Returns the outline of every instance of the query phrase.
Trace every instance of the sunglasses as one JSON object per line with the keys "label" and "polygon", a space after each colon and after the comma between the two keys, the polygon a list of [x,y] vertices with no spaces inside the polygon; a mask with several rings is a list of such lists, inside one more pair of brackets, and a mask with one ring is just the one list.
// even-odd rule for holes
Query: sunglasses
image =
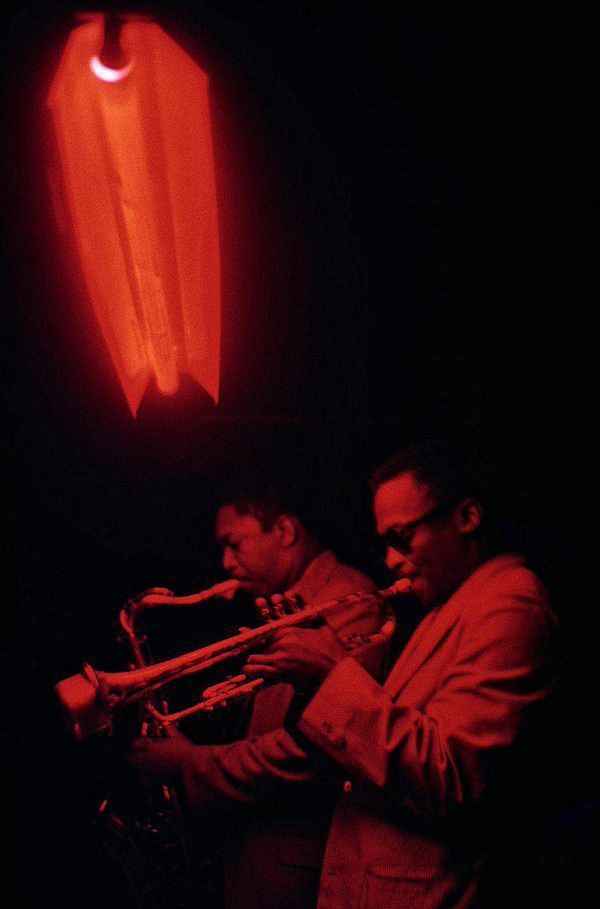
{"label": "sunglasses", "polygon": [[447,508],[447,503],[439,503],[437,505],[415,520],[405,525],[400,529],[391,528],[378,538],[377,545],[379,555],[384,556],[387,548],[391,548],[403,555],[409,554],[413,537],[415,532],[418,527],[443,515]]}

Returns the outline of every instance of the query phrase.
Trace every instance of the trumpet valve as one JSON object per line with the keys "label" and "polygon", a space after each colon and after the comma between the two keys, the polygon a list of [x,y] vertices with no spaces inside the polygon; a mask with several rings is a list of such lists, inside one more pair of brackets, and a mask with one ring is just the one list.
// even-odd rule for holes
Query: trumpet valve
{"label": "trumpet valve", "polygon": [[263,597],[257,597],[255,600],[255,606],[258,612],[261,619],[266,622],[272,618],[271,612],[268,600]]}
{"label": "trumpet valve", "polygon": [[286,615],[286,608],[285,599],[282,594],[275,594],[271,596],[271,610],[272,616],[276,619],[281,618]]}
{"label": "trumpet valve", "polygon": [[305,602],[301,596],[297,594],[290,594],[285,597],[285,601],[288,614],[294,614],[299,612],[303,610],[306,606]]}

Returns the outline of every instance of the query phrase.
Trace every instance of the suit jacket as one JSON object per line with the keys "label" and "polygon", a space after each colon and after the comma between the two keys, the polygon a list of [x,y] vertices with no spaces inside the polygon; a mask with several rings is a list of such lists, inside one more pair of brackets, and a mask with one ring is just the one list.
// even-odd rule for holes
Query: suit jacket
{"label": "suit jacket", "polygon": [[479,567],[442,607],[430,611],[418,628],[381,686],[350,657],[333,669],[301,715],[299,730],[340,765],[347,775],[330,829],[320,887],[318,909],[456,909],[476,905],[479,880],[488,848],[487,835],[517,779],[525,778],[525,768],[535,768],[539,738],[544,722],[544,709],[555,680],[555,622],[543,586],[516,555],[502,554]]}
{"label": "suit jacket", "polygon": [[[295,692],[291,685],[281,683],[260,690],[255,696],[246,738],[230,744],[214,746],[192,746],[183,777],[186,801],[195,812],[216,809],[219,813],[230,811],[225,862],[225,906],[263,909],[267,892],[271,909],[304,909],[315,905],[325,841],[337,792],[332,779],[328,779],[284,726]],[[331,551],[325,551],[313,561],[297,584],[288,593],[299,594],[312,605],[361,591],[375,591],[375,584],[358,570],[339,562]],[[358,600],[328,615],[327,620],[340,635],[351,633],[371,634],[382,625],[382,609],[373,607],[373,602]],[[381,651],[369,653],[369,670],[376,672],[382,656]]]}

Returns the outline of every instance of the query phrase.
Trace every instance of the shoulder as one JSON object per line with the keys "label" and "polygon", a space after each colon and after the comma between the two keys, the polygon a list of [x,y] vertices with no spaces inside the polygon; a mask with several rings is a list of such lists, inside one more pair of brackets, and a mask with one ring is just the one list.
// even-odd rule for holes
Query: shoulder
{"label": "shoulder", "polygon": [[548,592],[540,578],[526,566],[523,559],[519,556],[508,554],[495,558],[478,570],[479,578],[473,577],[465,585],[464,597],[460,613],[466,640],[476,641],[483,645],[491,640],[502,640],[506,646],[533,653],[544,651],[557,643],[557,621],[550,604]]}
{"label": "shoulder", "polygon": [[351,595],[358,594],[374,594],[378,589],[376,584],[365,574],[356,568],[340,562],[334,554],[330,551],[321,555],[323,569],[327,564],[327,572],[323,571],[320,586],[314,588],[314,595],[311,602],[315,605],[341,599],[340,608],[327,614],[327,622],[340,634],[362,633],[370,634],[379,629],[383,619],[383,605],[378,598],[371,596],[363,597]]}
{"label": "shoulder", "polygon": [[331,573],[319,591],[318,596],[319,600],[326,598],[337,598],[360,592],[375,592],[378,588],[374,581],[358,569],[354,567],[341,562],[336,557]]}
{"label": "shoulder", "polygon": [[376,585],[362,572],[355,568],[341,562],[331,550],[323,550],[309,565],[300,579],[287,593],[300,594],[307,603],[317,603],[346,596],[359,592],[376,590]]}
{"label": "shoulder", "polygon": [[464,605],[479,613],[486,603],[491,607],[503,605],[507,608],[521,604],[534,611],[550,612],[548,591],[538,576],[526,566],[523,558],[517,554],[507,553],[496,556],[480,566],[464,584],[459,593],[460,599],[464,601]]}

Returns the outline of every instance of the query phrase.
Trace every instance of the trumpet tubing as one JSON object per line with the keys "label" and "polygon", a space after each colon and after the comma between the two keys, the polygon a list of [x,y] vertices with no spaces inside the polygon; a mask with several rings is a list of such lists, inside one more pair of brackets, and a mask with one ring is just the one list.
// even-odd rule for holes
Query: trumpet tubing
{"label": "trumpet tubing", "polygon": [[[200,672],[228,659],[244,654],[266,643],[273,634],[280,629],[307,624],[334,611],[360,601],[372,600],[374,606],[380,606],[394,595],[408,593],[411,588],[410,581],[403,580],[382,591],[358,593],[313,606],[300,607],[296,604],[292,613],[273,620],[258,628],[246,630],[231,637],[171,659],[130,671],[109,673],[95,670],[85,664],[82,672],[63,680],[56,685],[55,690],[75,739],[82,739],[94,733],[110,728],[113,714],[118,709],[139,699],[160,686],[191,674]],[[214,686],[205,692],[206,698],[197,705],[176,715],[165,716],[152,709],[152,713],[166,725],[185,715],[225,705],[239,695],[238,688],[229,686],[221,693],[215,693],[221,686]],[[390,638],[395,626],[393,614],[388,610],[388,615],[380,631],[368,638],[352,636],[345,644],[349,650],[382,643]],[[243,679],[240,683],[246,694],[247,682]],[[253,684],[249,690],[254,690],[257,685]]]}

